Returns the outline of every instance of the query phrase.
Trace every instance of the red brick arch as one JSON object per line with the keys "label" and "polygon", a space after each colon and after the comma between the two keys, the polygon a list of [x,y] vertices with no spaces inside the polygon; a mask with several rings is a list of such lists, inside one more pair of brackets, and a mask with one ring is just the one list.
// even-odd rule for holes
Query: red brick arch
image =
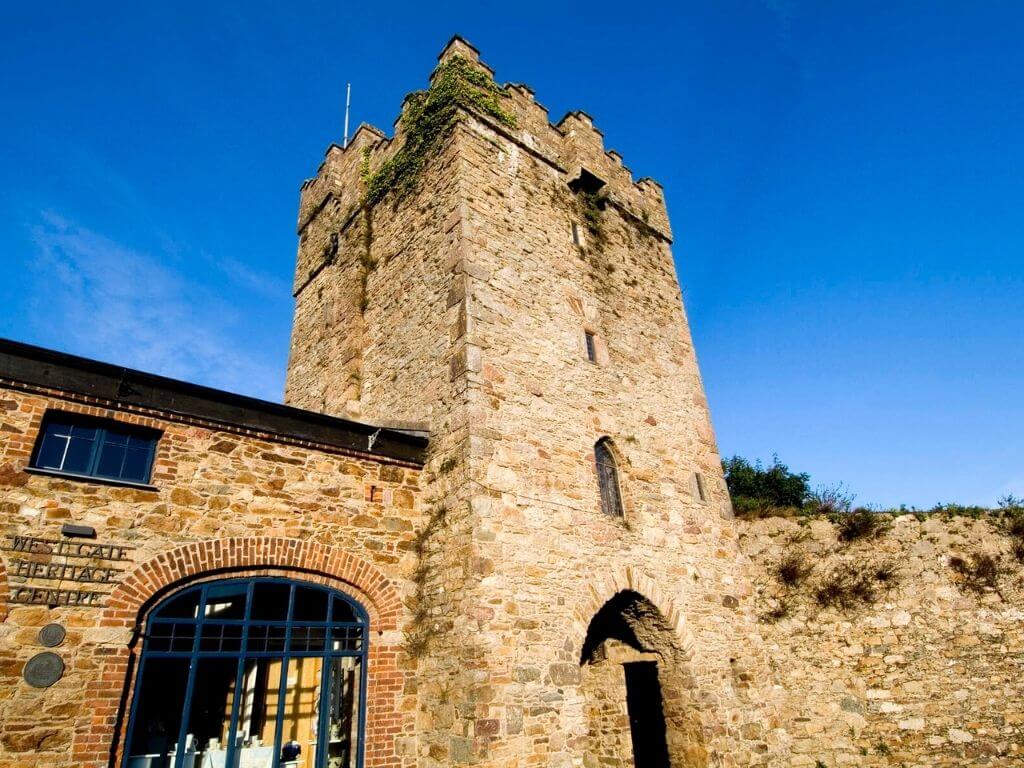
{"label": "red brick arch", "polygon": [[387,735],[394,732],[401,716],[394,698],[401,686],[396,665],[401,652],[399,626],[403,606],[396,586],[373,565],[343,550],[309,541],[269,537],[213,539],[189,544],[161,553],[135,569],[112,591],[99,619],[107,641],[90,649],[97,666],[85,691],[87,716],[77,724],[71,750],[79,768],[105,768],[118,765],[134,676],[137,630],[149,609],[177,587],[211,577],[267,573],[292,575],[333,586],[356,597],[370,614],[369,672],[366,735],[366,767],[391,765],[397,760]]}
{"label": "red brick arch", "polygon": [[104,626],[136,627],[144,610],[174,585],[198,576],[248,568],[274,568],[326,575],[347,583],[367,596],[372,604],[368,605],[374,630],[385,631],[397,628],[402,605],[396,587],[373,565],[343,550],[309,541],[268,537],[252,537],[208,540],[185,545],[158,555],[140,566],[121,582],[110,595],[101,621]]}

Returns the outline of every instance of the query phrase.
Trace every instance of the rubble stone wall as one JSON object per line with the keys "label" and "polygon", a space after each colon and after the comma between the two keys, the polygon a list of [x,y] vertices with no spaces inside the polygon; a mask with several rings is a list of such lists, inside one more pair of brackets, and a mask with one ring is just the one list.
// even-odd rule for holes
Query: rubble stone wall
{"label": "rubble stone wall", "polygon": [[584,665],[581,686],[586,702],[586,716],[588,729],[587,744],[583,762],[588,768],[630,768],[634,765],[632,743],[626,699],[625,675],[622,663],[611,659],[604,659],[596,663]]}
{"label": "rubble stone wall", "polygon": [[[879,536],[849,543],[839,542],[834,525],[824,518],[803,524],[780,518],[738,523],[741,548],[752,562],[762,633],[778,680],[788,691],[785,725],[792,738],[791,766],[896,766],[916,768],[939,766],[1011,766],[1024,764],[1024,568],[1010,552],[1012,540],[993,520],[934,516],[922,520],[904,514]],[[895,569],[892,576],[877,584],[874,602],[856,601],[848,608],[821,607],[815,594],[836,570],[850,568],[871,578],[883,567]],[[972,589],[949,562],[957,556],[970,564],[972,555],[981,552],[999,559],[996,586]],[[794,556],[814,569],[794,588],[781,583],[776,570],[781,560]]]}

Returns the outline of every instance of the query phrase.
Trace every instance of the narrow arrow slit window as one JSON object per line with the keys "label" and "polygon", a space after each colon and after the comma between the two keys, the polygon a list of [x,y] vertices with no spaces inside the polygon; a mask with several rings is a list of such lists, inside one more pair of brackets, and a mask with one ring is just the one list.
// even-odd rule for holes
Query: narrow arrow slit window
{"label": "narrow arrow slit window", "polygon": [[624,517],[617,464],[610,446],[610,439],[606,437],[598,441],[595,446],[595,458],[602,512],[611,517]]}

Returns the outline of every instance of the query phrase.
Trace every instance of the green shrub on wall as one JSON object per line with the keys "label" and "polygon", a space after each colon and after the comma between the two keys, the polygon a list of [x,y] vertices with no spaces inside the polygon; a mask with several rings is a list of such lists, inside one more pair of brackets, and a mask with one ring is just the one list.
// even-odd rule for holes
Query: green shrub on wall
{"label": "green shrub on wall", "polygon": [[497,85],[488,73],[461,56],[455,55],[440,64],[434,72],[428,90],[409,93],[402,119],[404,141],[403,146],[375,170],[371,170],[370,155],[367,151],[362,158],[361,173],[365,185],[364,202],[371,207],[394,190],[398,200],[414,189],[428,156],[436,150],[467,110],[493,119],[506,127],[513,128],[516,124],[515,116],[500,105],[505,90]]}

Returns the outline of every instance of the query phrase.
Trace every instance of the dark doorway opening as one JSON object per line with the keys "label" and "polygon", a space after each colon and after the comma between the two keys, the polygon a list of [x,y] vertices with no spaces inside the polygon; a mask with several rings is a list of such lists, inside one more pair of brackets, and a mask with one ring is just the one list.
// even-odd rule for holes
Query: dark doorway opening
{"label": "dark doorway opening", "polygon": [[624,663],[626,686],[627,709],[629,717],[635,768],[669,768],[670,764],[667,744],[662,692],[658,677],[657,663],[652,661]]}
{"label": "dark doorway opening", "polygon": [[711,762],[706,748],[697,687],[688,671],[689,657],[682,649],[675,630],[652,602],[633,590],[622,590],[608,600],[591,619],[581,650],[580,660],[587,732],[584,765],[602,768],[706,768]]}

